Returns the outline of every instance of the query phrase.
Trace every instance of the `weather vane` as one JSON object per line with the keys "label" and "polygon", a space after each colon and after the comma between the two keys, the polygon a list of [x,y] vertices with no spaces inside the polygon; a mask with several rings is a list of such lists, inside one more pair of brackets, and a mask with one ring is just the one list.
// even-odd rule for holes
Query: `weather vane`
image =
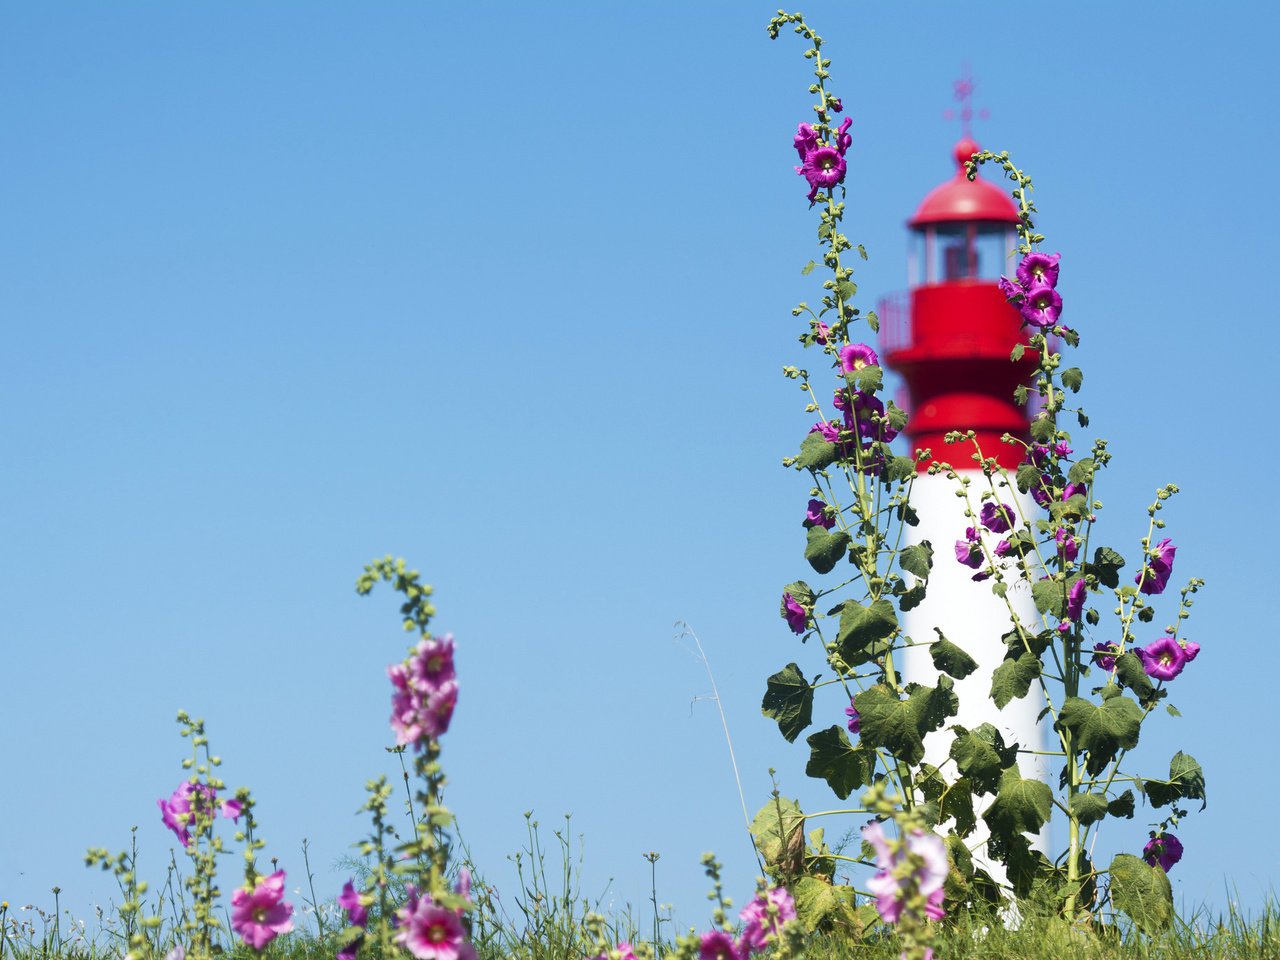
{"label": "weather vane", "polygon": [[[943,118],[948,121],[958,118],[961,123],[961,135],[968,140],[972,138],[971,122],[974,116],[972,105],[972,99],[976,84],[972,77],[969,64],[964,62],[961,78],[953,82],[954,100],[960,105],[958,110],[949,108],[944,111]],[[977,112],[978,119],[985,120],[989,118],[989,111],[984,108]]]}

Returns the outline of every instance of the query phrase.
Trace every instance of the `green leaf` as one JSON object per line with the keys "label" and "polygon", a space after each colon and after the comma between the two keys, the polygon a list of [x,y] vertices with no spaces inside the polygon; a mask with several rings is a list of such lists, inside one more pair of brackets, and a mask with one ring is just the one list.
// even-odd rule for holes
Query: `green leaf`
{"label": "green leaf", "polygon": [[1149,780],[1144,782],[1145,791],[1153,806],[1158,808],[1179,799],[1189,798],[1202,799],[1202,811],[1207,804],[1204,778],[1202,768],[1192,756],[1179,751],[1171,760],[1169,778],[1167,782]]}
{"label": "green leaf", "polygon": [[1074,393],[1079,391],[1082,385],[1083,379],[1083,374],[1081,370],[1075,367],[1066,369],[1061,372],[1061,378],[1063,385],[1069,389]]}
{"label": "green leaf", "polygon": [[1030,432],[1034,440],[1043,443],[1047,443],[1052,442],[1056,429],[1054,422],[1046,414],[1040,414],[1031,421],[1030,428]]}
{"label": "green leaf", "polygon": [[1091,458],[1085,458],[1072,465],[1068,473],[1068,480],[1073,483],[1087,485],[1092,481],[1096,472],[1096,462]]}
{"label": "green leaf", "polygon": [[780,797],[766,802],[756,815],[750,828],[750,832],[756,840],[756,845],[770,871],[781,876],[793,876],[803,872],[805,848],[804,827],[805,818],[796,801]]}
{"label": "green leaf", "polygon": [[1109,805],[1106,796],[1100,793],[1080,793],[1069,798],[1068,805],[1069,813],[1077,818],[1082,825],[1087,825],[1103,819],[1109,813]]}
{"label": "green leaf", "polygon": [[797,918],[807,934],[843,929],[855,934],[860,933],[863,925],[856,912],[855,890],[850,886],[836,885],[814,876],[801,876],[790,888],[795,903]]}
{"label": "green leaf", "polygon": [[1053,873],[1053,866],[1044,854],[1031,848],[1030,840],[1022,834],[1004,834],[994,833],[988,842],[988,853],[1005,864],[1009,882],[1016,896],[1023,898],[1030,896],[1034,887]]}
{"label": "green leaf", "polygon": [[1085,572],[1093,574],[1103,586],[1113,589],[1119,586],[1119,572],[1125,565],[1124,558],[1110,547],[1100,547],[1095,550],[1093,562],[1085,565]]}
{"label": "green leaf", "polygon": [[1026,345],[1021,343],[1014,345],[1010,354],[1010,362],[1016,362],[1022,359],[1026,350]]}
{"label": "green leaf", "polygon": [[999,709],[1003,709],[1009,702],[1026,696],[1030,689],[1032,682],[1040,676],[1041,666],[1039,656],[1031,652],[1024,651],[1019,656],[1007,659],[997,666],[992,675],[991,696]]}
{"label": "green leaf", "polygon": [[784,586],[784,593],[789,594],[799,603],[807,608],[812,608],[816,600],[815,594],[810,586],[805,581],[795,581]]}
{"label": "green leaf", "polygon": [[933,562],[933,549],[930,541],[925,540],[920,543],[911,545],[901,550],[898,556],[898,564],[901,569],[912,574],[921,579],[927,579],[930,574]]}
{"label": "green leaf", "polygon": [[854,704],[860,715],[862,744],[871,748],[883,747],[908,764],[918,764],[924,757],[923,735],[941,728],[948,717],[954,716],[959,706],[950,678],[941,675],[937,688],[907,684],[908,699],[900,700],[889,687],[880,683],[854,696]]}
{"label": "green leaf", "polygon": [[814,692],[812,687],[802,674],[797,664],[793,662],[768,678],[767,689],[762,702],[762,712],[764,716],[775,719],[784,738],[789,742],[794,742],[797,736],[811,723]]}
{"label": "green leaf", "polygon": [[898,598],[899,602],[899,609],[903,612],[907,612],[916,607],[922,602],[926,595],[926,590],[924,584],[919,583],[906,591]]}
{"label": "green leaf", "polygon": [[801,468],[813,470],[822,470],[834,463],[837,453],[835,444],[827,442],[820,433],[815,432],[807,435],[800,445],[800,451],[795,464]]}
{"label": "green leaf", "polygon": [[837,724],[810,736],[806,740],[812,750],[805,772],[809,776],[825,780],[840,800],[846,799],[852,791],[871,782],[874,756],[860,746],[853,747],[845,730]]}
{"label": "green leaf", "polygon": [[880,328],[878,314],[874,311],[869,311],[864,315],[872,331],[878,333]]}
{"label": "green leaf", "polygon": [[1065,518],[1080,519],[1087,511],[1087,504],[1083,495],[1076,494],[1063,501],[1057,501],[1049,504],[1048,509],[1051,516],[1054,520],[1061,520]]}
{"label": "green leaf", "polygon": [[1165,871],[1158,866],[1151,866],[1138,857],[1128,854],[1119,854],[1113,859],[1109,868],[1111,897],[1116,908],[1122,911],[1144,932],[1151,935],[1168,928],[1172,922],[1174,914],[1171,885]]}
{"label": "green leaf", "polygon": [[892,482],[904,482],[914,477],[917,473],[915,461],[908,457],[896,456],[891,458],[887,466],[887,478]]}
{"label": "green leaf", "polygon": [[1063,583],[1052,579],[1036,581],[1032,586],[1032,593],[1037,610],[1042,613],[1047,613],[1060,618],[1065,615],[1066,597],[1066,590]]}
{"label": "green leaf", "polygon": [[857,285],[851,281],[845,280],[837,283],[835,289],[837,296],[842,300],[847,302],[853,299],[857,292]]}
{"label": "green leaf", "polygon": [[1078,697],[1070,697],[1064,703],[1058,715],[1058,726],[1070,730],[1073,735],[1075,750],[1088,752],[1086,768],[1090,776],[1098,775],[1121,749],[1131,749],[1137,745],[1143,712],[1137,703],[1122,695],[1105,700],[1100,707]]}
{"label": "green leaf", "polygon": [[958,771],[972,783],[974,790],[980,794],[987,794],[995,792],[1005,770],[1016,762],[1018,744],[1006,746],[998,729],[989,723],[984,723],[971,731],[957,724],[954,728],[956,735],[948,754],[956,763]]}
{"label": "green leaf", "polygon": [[898,627],[897,617],[889,600],[881,598],[868,606],[852,601],[846,603],[841,613],[840,625],[836,640],[840,647],[841,657],[852,667],[881,655],[890,647],[889,640]]}
{"label": "green leaf", "polygon": [[934,627],[939,639],[930,645],[929,649],[935,668],[958,680],[963,679],[977,670],[978,664],[972,657],[945,637],[939,628]]}
{"label": "green leaf", "polygon": [[994,834],[1006,836],[1028,833],[1036,834],[1050,817],[1053,792],[1048,785],[1038,780],[1022,778],[1017,766],[1013,764],[1002,773],[996,798],[982,817]]}
{"label": "green leaf", "polygon": [[1146,673],[1141,659],[1132,652],[1127,652],[1115,659],[1115,675],[1122,685],[1132,690],[1142,704],[1146,704],[1155,697],[1156,690]]}
{"label": "green leaf", "polygon": [[1132,790],[1126,789],[1123,794],[1110,802],[1107,807],[1107,814],[1114,817],[1133,818],[1135,810],[1135,798]]}
{"label": "green leaf", "polygon": [[1176,717],[1180,717],[1182,716],[1179,710],[1175,706],[1171,704],[1167,704],[1166,709],[1170,716]]}
{"label": "green leaf", "polygon": [[868,259],[867,253],[863,244],[858,244],[856,248],[861,258],[865,261]]}
{"label": "green leaf", "polygon": [[876,365],[870,365],[846,375],[847,380],[851,380],[856,390],[866,393],[876,392],[883,387],[883,375],[882,368]]}
{"label": "green leaf", "polygon": [[808,530],[805,558],[817,573],[824,574],[830,572],[843,557],[850,543],[850,536],[843,531],[830,532],[820,526],[815,525]]}
{"label": "green leaf", "polygon": [[815,261],[811,260],[802,268],[802,275],[809,275],[813,270],[815,266]]}
{"label": "green leaf", "polygon": [[1077,420],[1080,427],[1085,429],[1091,421],[1083,409],[1077,411]]}
{"label": "green leaf", "polygon": [[1041,481],[1041,472],[1034,465],[1027,463],[1019,465],[1015,474],[1015,481],[1020,492],[1026,493],[1038,487]]}

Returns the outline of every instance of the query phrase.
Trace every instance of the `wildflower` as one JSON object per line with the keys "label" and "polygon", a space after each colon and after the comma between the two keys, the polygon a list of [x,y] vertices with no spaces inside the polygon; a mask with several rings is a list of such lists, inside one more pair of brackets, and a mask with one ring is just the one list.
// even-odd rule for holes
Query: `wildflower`
{"label": "wildflower", "polygon": [[[785,924],[795,920],[797,916],[794,900],[784,887],[776,887],[758,895],[744,907],[739,916],[744,925],[740,940],[744,954],[764,950],[768,938],[776,940]],[[770,916],[771,905],[776,915]]]}
{"label": "wildflower", "polygon": [[844,419],[846,427],[851,431],[856,430],[863,439],[882,439],[887,443],[896,438],[898,431],[888,424],[883,403],[873,393],[853,392],[850,398],[852,402],[851,407],[844,410]]}
{"label": "wildflower", "polygon": [[854,372],[864,369],[869,366],[879,366],[878,356],[872,348],[865,343],[845,345],[840,351],[840,363],[842,371],[846,373]]}
{"label": "wildflower", "polygon": [[1112,671],[1115,667],[1115,658],[1119,655],[1120,649],[1116,643],[1101,643],[1094,644],[1094,663],[1106,671]]}
{"label": "wildflower", "polygon": [[1076,495],[1084,495],[1086,491],[1085,485],[1069,482],[1065,485],[1060,500],[1065,501]]}
{"label": "wildflower", "polygon": [[[798,124],[797,133],[794,138],[793,144],[803,165],[809,152],[817,148],[818,141],[816,129],[810,124],[802,122]],[[798,172],[802,168],[797,168]]]}
{"label": "wildflower", "polygon": [[1182,641],[1181,643],[1187,664],[1191,662],[1196,658],[1200,650],[1200,644],[1190,641]]}
{"label": "wildflower", "polygon": [[455,643],[451,633],[439,638],[425,638],[419,642],[408,662],[415,685],[428,689],[435,689],[456,677],[454,659]]}
{"label": "wildflower", "polygon": [[419,897],[412,889],[405,904],[396,914],[398,928],[394,939],[419,960],[477,960],[474,948],[466,939],[462,921],[454,911],[439,906],[428,896]]}
{"label": "wildflower", "polygon": [[1087,591],[1087,585],[1083,577],[1073,583],[1068,592],[1066,607],[1067,618],[1072,621],[1078,621],[1081,616]]}
{"label": "wildflower", "polygon": [[1020,309],[1022,316],[1028,323],[1041,328],[1051,327],[1056,324],[1060,316],[1063,304],[1062,298],[1052,286],[1040,285],[1028,291]]}
{"label": "wildflower", "polygon": [[1049,255],[1037,252],[1031,252],[1025,256],[1016,269],[1016,275],[1020,284],[1027,290],[1040,286],[1055,288],[1058,281],[1060,253]]}
{"label": "wildflower", "polygon": [[225,819],[231,819],[236,822],[243,812],[243,802],[235,798],[230,798],[222,803],[220,809],[221,816]]}
{"label": "wildflower", "polygon": [[341,894],[337,899],[337,904],[346,911],[349,923],[354,926],[364,927],[367,923],[368,917],[368,906],[361,895],[355,891],[352,880],[348,880],[344,886]]}
{"label": "wildflower", "polygon": [[1136,648],[1135,652],[1140,656],[1147,674],[1160,680],[1171,680],[1181,673],[1187,662],[1187,656],[1183,649],[1175,640],[1166,636],[1155,641],[1144,648]]}
{"label": "wildflower", "polygon": [[957,561],[973,569],[977,569],[983,563],[983,555],[978,542],[979,537],[974,527],[968,527],[966,531],[966,539],[955,541],[955,554]]}
{"label": "wildflower", "polygon": [[1171,575],[1176,549],[1169,538],[1165,538],[1154,547],[1143,570],[1136,575],[1135,580],[1141,592],[1150,595],[1160,594],[1164,591]]}
{"label": "wildflower", "polygon": [[798,635],[804,633],[808,623],[808,611],[789,593],[783,593],[782,613],[792,631]]}
{"label": "wildflower", "polygon": [[848,132],[852,123],[852,118],[846,117],[842,122],[836,134],[836,142],[837,148],[841,154],[843,156],[852,143],[852,137]]}
{"label": "wildflower", "polygon": [[267,877],[259,877],[252,890],[238,889],[232,893],[232,912],[231,927],[239,934],[246,944],[256,950],[260,950],[277,936],[293,929],[290,918],[293,908],[291,904],[283,902],[285,872],[280,870]]}
{"label": "wildflower", "polygon": [[808,433],[820,433],[825,441],[829,443],[834,443],[838,441],[839,437],[839,427],[835,423],[825,421],[814,424]]}
{"label": "wildflower", "polygon": [[1017,283],[1002,275],[997,282],[998,287],[1007,300],[1015,303],[1025,296],[1025,290]]}
{"label": "wildflower", "polygon": [[835,519],[827,514],[827,504],[819,499],[810,499],[808,505],[804,523],[808,526],[820,526],[828,530],[835,525]]}
{"label": "wildflower", "polygon": [[[637,960],[632,945],[628,942],[621,942],[617,945],[616,952],[618,956],[617,960]],[[590,959],[593,960],[612,960],[611,952],[607,952]]]}
{"label": "wildflower", "polygon": [[1079,539],[1069,533],[1066,528],[1060,527],[1055,530],[1055,540],[1060,554],[1066,562],[1075,561],[1079,548]]}
{"label": "wildflower", "polygon": [[700,960],[741,960],[741,956],[732,936],[723,930],[715,930],[702,934],[700,939],[699,954]]}
{"label": "wildflower", "polygon": [[837,97],[829,97],[827,100],[827,104],[833,113],[841,113],[843,110],[842,99]]}
{"label": "wildflower", "polygon": [[1058,441],[1053,446],[1053,450],[1056,455],[1063,458],[1068,457],[1075,451],[1064,441]]}
{"label": "wildflower", "polygon": [[[211,816],[213,807],[216,802],[216,789],[208,784],[197,784],[190,781],[183,781],[168,799],[161,798],[156,801],[162,813],[162,821],[186,847],[192,840],[190,832],[194,822],[193,797],[198,794],[204,797]],[[231,799],[221,803],[221,814],[223,818],[238,819],[242,812],[242,805],[239,800]]]}
{"label": "wildflower", "polygon": [[1013,508],[1006,504],[1000,504],[990,501],[983,504],[980,511],[979,518],[983,526],[994,533],[1005,533],[1011,529],[1014,515]]}
{"label": "wildflower", "polygon": [[1001,539],[995,546],[993,552],[997,557],[1004,557],[1012,550],[1011,542],[1007,539]]}
{"label": "wildflower", "polygon": [[862,829],[862,836],[875,848],[878,871],[868,883],[868,890],[877,897],[876,909],[886,923],[896,923],[901,915],[907,895],[903,879],[895,875],[906,854],[915,854],[922,862],[912,876],[920,894],[934,907],[930,914],[935,916],[942,908],[943,896],[939,896],[949,869],[945,847],[942,840],[934,834],[916,830],[907,836],[904,851],[892,852],[879,822],[874,821]]}
{"label": "wildflower", "polygon": [[817,343],[825,345],[828,341],[830,337],[830,329],[828,325],[821,321],[815,321],[814,337]]}
{"label": "wildflower", "polygon": [[364,938],[363,933],[350,943],[342,947],[335,955],[335,960],[356,960],[359,950],[363,943]]}
{"label": "wildflower", "polygon": [[855,734],[860,734],[860,716],[851,699],[850,705],[845,708],[845,712],[848,717],[847,727],[850,733]]}
{"label": "wildflower", "polygon": [[1184,849],[1180,841],[1172,833],[1164,833],[1153,838],[1145,845],[1143,852],[1143,859],[1153,867],[1158,864],[1166,873],[1181,859]]}

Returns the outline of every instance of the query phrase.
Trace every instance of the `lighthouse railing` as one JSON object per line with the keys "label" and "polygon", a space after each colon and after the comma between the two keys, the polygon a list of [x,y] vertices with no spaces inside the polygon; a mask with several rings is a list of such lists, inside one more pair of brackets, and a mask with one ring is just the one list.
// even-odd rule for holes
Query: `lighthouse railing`
{"label": "lighthouse railing", "polygon": [[877,313],[880,325],[879,336],[880,352],[886,355],[909,348],[912,344],[911,309],[910,291],[899,291],[882,296],[877,305]]}

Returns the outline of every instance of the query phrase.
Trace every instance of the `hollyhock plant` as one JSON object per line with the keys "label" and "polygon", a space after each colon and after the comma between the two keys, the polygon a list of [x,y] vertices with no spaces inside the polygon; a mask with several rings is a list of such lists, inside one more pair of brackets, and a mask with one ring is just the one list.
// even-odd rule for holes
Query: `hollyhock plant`
{"label": "hollyhock plant", "polygon": [[1157,595],[1163,592],[1167,586],[1171,573],[1177,547],[1172,542],[1170,538],[1165,538],[1156,545],[1147,559],[1147,566],[1134,577],[1142,594]]}
{"label": "hollyhock plant", "polygon": [[833,187],[842,181],[847,171],[847,163],[842,153],[833,146],[815,147],[806,154],[798,172],[805,177],[811,188],[808,198],[812,203],[815,199],[819,190]]}
{"label": "hollyhock plant", "polygon": [[1166,873],[1181,859],[1185,848],[1175,835],[1166,832],[1160,835],[1152,838],[1144,847],[1142,856],[1145,861],[1153,867],[1158,864]]}
{"label": "hollyhock plant", "polygon": [[818,147],[818,137],[816,129],[809,123],[800,122],[793,143],[799,158],[803,164],[807,154]]}
{"label": "hollyhock plant", "polygon": [[1115,658],[1121,653],[1118,644],[1100,642],[1094,644],[1094,663],[1106,671],[1111,672],[1115,667]]}
{"label": "hollyhock plant", "polygon": [[742,960],[742,956],[734,939],[728,932],[721,930],[714,930],[702,934],[700,938],[699,951],[699,960]]}
{"label": "hollyhock plant", "polygon": [[397,930],[394,939],[419,960],[476,960],[475,948],[467,941],[463,922],[456,912],[436,904],[429,895],[418,896],[416,890],[410,888],[407,902],[396,912]]}
{"label": "hollyhock plant", "polygon": [[[617,944],[618,960],[637,960],[633,947],[629,942],[624,941]],[[602,953],[590,959],[593,960],[612,960],[610,953]]]}
{"label": "hollyhock plant", "polygon": [[879,365],[878,355],[871,347],[863,343],[849,344],[840,349],[839,360],[841,368],[844,373],[852,373],[869,367]]}
{"label": "hollyhock plant", "polygon": [[814,338],[816,342],[823,345],[827,344],[830,338],[830,329],[828,325],[821,321],[814,321]]}
{"label": "hollyhock plant", "polygon": [[1065,528],[1060,527],[1055,530],[1055,540],[1059,553],[1065,561],[1070,562],[1074,561],[1078,555],[1079,539],[1073,535]]}
{"label": "hollyhock plant", "polygon": [[[897,876],[898,869],[906,854],[902,851],[892,852],[880,822],[874,821],[862,829],[862,836],[875,849],[878,872],[867,883],[868,890],[877,897],[876,908],[885,923],[897,923],[904,908],[908,891],[904,887],[904,878]],[[906,851],[921,858],[921,866],[912,874],[919,892],[933,908],[928,914],[936,917],[942,906],[945,895],[942,888],[949,869],[945,846],[941,838],[932,833],[913,831],[906,837]]]}
{"label": "hollyhock plant", "polygon": [[1187,662],[1187,656],[1181,645],[1176,640],[1166,636],[1155,641],[1144,648],[1138,648],[1134,651],[1141,657],[1146,674],[1162,681],[1171,680],[1181,673]]}
{"label": "hollyhock plant", "polygon": [[1024,289],[1031,290],[1040,285],[1055,288],[1058,283],[1060,254],[1048,255],[1037,251],[1025,255],[1016,269],[1017,279]]}
{"label": "hollyhock plant", "polygon": [[958,562],[973,569],[980,567],[983,561],[983,555],[979,543],[979,537],[975,528],[970,527],[966,529],[966,539],[955,541],[955,555]]}
{"label": "hollyhock plant", "polygon": [[782,612],[791,630],[798,635],[804,633],[808,622],[808,611],[789,593],[783,593]]}
{"label": "hollyhock plant", "polygon": [[847,726],[849,732],[856,735],[860,733],[860,715],[851,700],[850,705],[844,709],[847,717],[848,717]]}
{"label": "hollyhock plant", "polygon": [[1055,289],[1041,284],[1028,291],[1020,307],[1021,314],[1028,323],[1040,328],[1052,327],[1057,323],[1062,311],[1063,301]]}
{"label": "hollyhock plant", "polygon": [[998,557],[1004,557],[1011,551],[1012,547],[1011,542],[1007,539],[1002,539],[997,542],[992,552]]}
{"label": "hollyhock plant", "polygon": [[[208,784],[196,784],[184,780],[168,799],[161,798],[156,801],[162,813],[162,821],[186,847],[192,840],[191,832],[194,816],[192,800],[198,791],[206,800],[212,817],[212,808],[216,803],[216,789]],[[229,799],[220,805],[220,813],[223,818],[237,820],[242,813],[242,803],[235,799]]]}
{"label": "hollyhock plant", "polygon": [[283,901],[285,872],[281,870],[267,876],[258,878],[252,890],[241,888],[233,892],[231,925],[233,930],[238,933],[246,944],[256,950],[260,950],[278,935],[291,931],[293,927],[291,918],[293,906]]}
{"label": "hollyhock plant", "polygon": [[[769,940],[776,940],[785,925],[797,918],[795,903],[785,887],[776,887],[768,890],[762,895],[758,895],[744,907],[739,916],[744,925],[741,934],[741,943],[745,952],[757,952],[764,950]],[[770,917],[770,905],[776,914]]]}
{"label": "hollyhock plant", "polygon": [[361,895],[354,889],[353,880],[347,880],[340,895],[337,899],[337,904],[346,911],[349,923],[354,926],[364,927],[367,923],[368,917],[368,906]]}
{"label": "hollyhock plant", "polygon": [[979,516],[980,521],[984,527],[994,533],[1005,533],[1011,529],[1014,516],[1013,508],[1006,504],[1000,504],[988,501],[981,508]]}
{"label": "hollyhock plant", "polygon": [[1083,613],[1083,608],[1087,590],[1087,584],[1083,577],[1073,583],[1068,592],[1066,607],[1067,620],[1078,621]]}
{"label": "hollyhock plant", "polygon": [[455,651],[455,643],[452,634],[446,634],[438,638],[425,638],[419,642],[408,661],[415,685],[422,689],[435,689],[456,677],[454,657]]}
{"label": "hollyhock plant", "polygon": [[835,517],[827,514],[827,504],[819,499],[809,499],[808,506],[804,522],[805,526],[820,526],[826,529],[831,529],[835,524]]}

